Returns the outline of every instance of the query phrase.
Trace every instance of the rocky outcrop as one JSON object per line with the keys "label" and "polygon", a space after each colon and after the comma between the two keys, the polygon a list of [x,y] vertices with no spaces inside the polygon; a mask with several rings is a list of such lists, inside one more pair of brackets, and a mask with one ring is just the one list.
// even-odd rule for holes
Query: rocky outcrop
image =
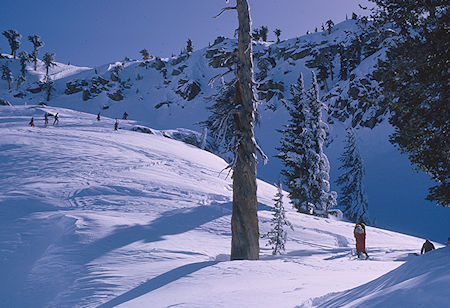
{"label": "rocky outcrop", "polygon": [[123,100],[124,97],[123,96],[120,90],[116,90],[115,92],[111,93],[109,93],[107,94],[109,98],[115,101],[119,101]]}
{"label": "rocky outcrop", "polygon": [[193,99],[200,93],[201,89],[199,83],[198,83],[194,81],[190,81],[182,79],[180,79],[178,88],[175,92],[183,98],[189,101]]}
{"label": "rocky outcrop", "polygon": [[67,95],[69,95],[77,93],[82,91],[83,86],[87,86],[87,82],[83,80],[84,81],[74,80],[76,81],[71,81],[66,83],[66,88],[64,92]]}
{"label": "rocky outcrop", "polygon": [[38,85],[31,87],[27,88],[27,92],[28,91],[34,94],[38,93],[42,91],[42,89],[40,85]]}

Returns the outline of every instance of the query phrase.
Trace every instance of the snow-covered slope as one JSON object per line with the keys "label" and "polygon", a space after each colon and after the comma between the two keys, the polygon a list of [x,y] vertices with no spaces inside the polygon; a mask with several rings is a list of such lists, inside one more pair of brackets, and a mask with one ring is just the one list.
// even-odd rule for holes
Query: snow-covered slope
{"label": "snow-covered slope", "polygon": [[[208,118],[207,106],[211,105],[210,97],[222,86],[220,77],[210,87],[210,80],[215,76],[228,70],[222,65],[236,47],[236,39],[219,38],[209,46],[189,54],[184,53],[167,59],[155,58],[149,61],[127,59],[93,68],[78,68],[59,63],[49,71],[55,87],[49,102],[45,101],[46,95],[35,82],[46,73],[40,61],[37,72],[33,72],[32,63],[28,64],[27,81],[16,90],[16,81],[12,85],[12,89],[7,91],[6,81],[0,79],[0,97],[9,101],[14,105],[46,103],[51,106],[60,107],[116,118],[121,118],[125,111],[140,124],[156,129],[172,129],[181,128],[195,130],[200,134],[203,130],[198,123]],[[324,87],[321,94],[323,99],[330,106],[330,113],[346,122],[335,121],[329,128],[334,142],[325,151],[330,161],[332,190],[339,190],[333,183],[340,172],[338,158],[342,152],[345,128],[353,122],[362,122],[370,126],[383,116],[383,111],[374,104],[373,95],[376,96],[377,84],[370,75],[389,38],[389,32],[384,32],[360,21],[348,20],[334,26],[331,32],[319,32],[275,43],[255,42],[254,48],[255,78],[261,103],[258,108],[259,123],[255,129],[258,142],[269,158],[268,165],[258,164],[258,176],[271,183],[279,180],[282,163],[276,156],[280,138],[279,130],[287,122],[288,115],[282,101],[290,97],[289,88],[303,72],[306,87],[310,87],[311,70],[318,72],[323,63],[333,67],[333,79],[330,75],[326,81],[329,91]],[[370,215],[378,226],[418,236],[425,236],[441,242],[445,242],[450,232],[450,212],[425,201],[427,188],[434,184],[426,174],[414,171],[406,156],[401,154],[387,141],[392,130],[388,123],[381,123],[372,130],[365,128],[357,131],[357,138],[366,169],[366,189],[368,194]],[[340,77],[341,53],[347,62],[355,66],[347,72],[347,80]],[[6,63],[10,64],[14,77],[19,76],[18,59],[0,59],[0,66]],[[360,52],[360,62],[354,60]]]}
{"label": "snow-covered slope", "polygon": [[390,272],[371,282],[351,290],[335,294],[331,294],[305,302],[301,307],[305,308],[310,307],[370,307],[425,307],[429,306],[436,307],[447,307],[450,303],[450,272],[448,268],[448,261],[450,257],[450,247],[445,248],[433,251],[421,257],[410,261]]}
{"label": "snow-covered slope", "polygon": [[[221,158],[192,146],[156,134],[142,134],[131,130],[136,124],[131,121],[121,121],[120,130],[113,131],[113,119],[104,117],[99,123],[94,115],[56,107],[17,106],[0,108],[0,281],[0,307],[9,307],[153,307],[291,307],[331,292],[339,292],[368,283],[411,259],[428,260],[411,254],[419,251],[424,240],[367,226],[367,244],[370,260],[356,260],[352,253],[354,245],[353,224],[298,214],[288,207],[287,217],[294,225],[294,231],[289,231],[286,255],[273,257],[270,248],[261,240],[261,261],[228,261],[230,245],[231,181],[222,170],[227,165]],[[271,209],[276,188],[259,180],[258,190],[260,229],[262,234],[270,229]],[[43,112],[60,113],[60,124],[43,127]],[[432,273],[448,286],[448,273],[440,276],[437,271]],[[26,126],[33,115],[37,127]],[[449,259],[437,258],[433,261],[436,266]],[[413,290],[419,290],[422,284],[418,279]],[[445,299],[436,303],[443,307],[448,303]],[[431,295],[443,289],[431,290]]]}

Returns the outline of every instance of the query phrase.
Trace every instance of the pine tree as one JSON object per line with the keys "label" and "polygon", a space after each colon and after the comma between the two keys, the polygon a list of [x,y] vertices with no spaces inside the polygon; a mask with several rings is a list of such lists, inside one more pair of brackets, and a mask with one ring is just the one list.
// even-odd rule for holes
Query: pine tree
{"label": "pine tree", "polygon": [[348,78],[348,65],[347,52],[345,47],[344,44],[340,43],[338,47],[339,48],[340,62],[339,78],[342,80],[347,80]]}
{"label": "pine tree", "polygon": [[323,84],[323,89],[325,89],[325,91],[328,91],[328,87],[327,82],[328,77],[330,76],[329,73],[328,61],[325,56],[321,55],[318,59],[319,59],[318,70],[319,70],[317,76],[318,80]]}
{"label": "pine tree", "polygon": [[330,188],[329,179],[329,163],[327,158],[323,151],[323,147],[327,134],[327,125],[322,122],[322,104],[319,99],[319,90],[315,74],[313,72],[313,86],[309,91],[305,92],[303,86],[303,78],[301,74],[296,84],[291,86],[291,93],[292,97],[288,100],[293,104],[288,109],[290,116],[289,122],[281,132],[283,133],[281,144],[279,157],[283,162],[285,166],[281,173],[286,177],[286,184],[290,191],[289,196],[293,205],[299,212],[312,214],[322,216],[327,216],[331,209],[336,203],[337,194],[334,192],[329,192]]}
{"label": "pine tree", "polygon": [[10,29],[11,30],[7,30],[2,33],[7,39],[11,49],[11,54],[14,58],[15,60],[16,56],[16,51],[19,49],[20,45],[20,38],[22,37],[16,30]]}
{"label": "pine tree", "polygon": [[348,67],[349,71],[351,71],[357,67],[360,64],[361,60],[361,53],[362,45],[361,41],[359,37],[356,37],[356,38],[352,40],[352,42],[349,47],[349,50],[350,56],[348,60]]}
{"label": "pine tree", "polygon": [[48,53],[48,52],[44,54],[43,58],[44,66],[46,69],[46,79],[50,78],[49,77],[49,68],[53,66],[56,66],[56,63],[52,61],[54,61],[54,53]]}
{"label": "pine tree", "polygon": [[305,151],[304,146],[306,142],[304,135],[305,125],[307,110],[305,105],[306,101],[306,94],[304,89],[302,73],[295,84],[291,85],[290,91],[291,97],[287,100],[291,103],[286,105],[290,116],[288,124],[279,132],[283,133],[281,140],[281,146],[276,149],[281,152],[277,155],[283,162],[285,167],[281,172],[285,178],[285,182],[289,190],[289,197],[294,207],[301,212],[308,213],[308,206],[302,207],[305,201],[305,196],[306,192],[299,185],[301,180],[300,177],[306,173],[306,166],[303,164]]}
{"label": "pine tree", "polygon": [[334,25],[334,23],[331,19],[326,22],[328,33],[329,34],[331,34],[331,30]]}
{"label": "pine tree", "polygon": [[238,42],[236,68],[235,97],[234,101],[237,109],[233,119],[236,143],[233,162],[229,166],[233,172],[233,201],[231,223],[231,260],[259,260],[259,233],[257,209],[257,200],[256,169],[257,165],[256,152],[258,147],[256,143],[254,133],[256,99],[254,90],[253,71],[253,57],[250,14],[247,0],[236,0],[236,6],[224,8],[216,17],[221,15],[225,10],[236,10],[238,14],[238,27],[236,31],[238,35]]}
{"label": "pine tree", "polygon": [[336,205],[337,192],[330,191],[329,175],[330,167],[327,156],[323,153],[323,146],[328,134],[328,127],[322,120],[322,108],[324,106],[320,100],[318,83],[314,72],[312,72],[312,87],[307,94],[309,102],[309,116],[311,117],[307,123],[308,130],[305,133],[310,142],[311,147],[307,149],[306,156],[310,163],[310,169],[309,169],[314,177],[310,183],[312,200],[310,201],[314,206],[314,212],[319,215],[327,216],[331,208]]}
{"label": "pine tree", "polygon": [[193,44],[191,39],[188,39],[186,43],[186,51],[188,54],[193,52]]}
{"label": "pine tree", "polygon": [[38,70],[37,69],[38,50],[38,49],[44,45],[44,44],[41,40],[39,35],[30,35],[29,37],[28,35],[28,39],[33,45],[33,51],[31,55],[31,58],[34,64],[34,71]]}
{"label": "pine tree", "polygon": [[374,17],[380,23],[394,24],[395,28],[399,30],[399,35],[393,38],[394,42],[386,53],[386,58],[378,63],[378,70],[373,73],[374,77],[380,83],[384,100],[379,103],[388,106],[390,113],[389,121],[393,126],[395,131],[391,136],[390,141],[398,147],[402,153],[407,154],[411,162],[431,176],[435,180],[437,185],[429,189],[428,199],[446,207],[450,206],[450,176],[449,133],[450,129],[449,86],[450,74],[449,65],[450,35],[448,29],[448,1],[440,0],[427,1],[371,0],[379,6],[380,10]]}
{"label": "pine tree", "polygon": [[251,21],[249,11],[249,6],[247,0],[236,0],[236,9],[238,13],[238,53],[239,65],[237,65],[236,103],[241,106],[239,112],[235,118],[235,127],[237,127],[237,138],[238,140],[235,163],[233,167],[233,206],[231,222],[232,239],[231,248],[231,260],[237,260],[241,259],[250,260],[255,260],[259,259],[259,233],[257,209],[257,200],[256,169],[257,165],[256,152],[257,147],[254,134],[255,112],[255,95],[253,87],[253,55],[251,35]]}
{"label": "pine tree", "polygon": [[261,26],[260,31],[259,29],[260,38],[263,40],[261,41],[267,42],[268,36],[268,27],[264,26]]}
{"label": "pine tree", "polygon": [[283,196],[282,185],[278,183],[277,188],[277,192],[273,201],[275,202],[273,216],[271,220],[271,224],[272,228],[267,234],[263,235],[263,238],[268,238],[268,243],[272,248],[272,254],[275,255],[282,254],[285,250],[285,245],[287,238],[287,233],[284,229],[285,225],[289,227],[293,230],[293,226],[286,218],[285,211],[283,203]]}
{"label": "pine tree", "polygon": [[147,61],[152,59],[153,57],[148,51],[147,49],[142,49],[140,52],[144,61]]}
{"label": "pine tree", "polygon": [[261,36],[260,35],[259,29],[254,29],[251,35],[252,36],[252,40],[253,39],[256,41],[260,40]]}
{"label": "pine tree", "polygon": [[4,64],[2,67],[2,74],[1,79],[5,80],[7,81],[8,89],[9,91],[11,88],[11,84],[13,80],[14,80],[13,75],[7,64]]}
{"label": "pine tree", "polygon": [[234,120],[240,107],[236,105],[235,99],[236,91],[235,81],[224,82],[218,93],[208,98],[208,100],[214,102],[213,105],[206,107],[210,112],[208,119],[202,123],[202,126],[208,129],[210,135],[214,141],[214,146],[215,150],[224,153],[232,151],[236,146],[237,139],[236,138],[237,133],[234,126]]}
{"label": "pine tree", "polygon": [[50,99],[51,94],[54,90],[54,86],[53,82],[50,77],[46,77],[43,82],[40,82],[40,88],[46,92],[46,101],[49,101]]}
{"label": "pine tree", "polygon": [[26,64],[30,61],[30,57],[28,53],[24,51],[21,51],[18,56],[20,60],[21,72],[21,76],[24,80],[25,78],[26,68]]}
{"label": "pine tree", "polygon": [[342,170],[342,174],[337,178],[336,183],[341,189],[338,200],[339,207],[341,208],[343,213],[350,221],[357,222],[364,222],[366,225],[370,223],[368,211],[368,203],[363,186],[364,168],[362,160],[356,143],[356,139],[354,131],[350,127],[347,132],[345,143],[344,151],[338,160],[342,163],[338,170]]}
{"label": "pine tree", "polygon": [[277,39],[276,43],[279,43],[280,41],[281,30],[279,29],[275,29],[274,31],[274,35],[275,34]]}
{"label": "pine tree", "polygon": [[18,90],[22,83],[23,84],[26,80],[26,78],[21,75],[17,78],[16,90]]}

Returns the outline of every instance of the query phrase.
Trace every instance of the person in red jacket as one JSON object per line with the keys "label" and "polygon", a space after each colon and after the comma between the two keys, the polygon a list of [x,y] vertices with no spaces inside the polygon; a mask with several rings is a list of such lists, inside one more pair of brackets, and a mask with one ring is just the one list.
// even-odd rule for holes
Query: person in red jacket
{"label": "person in red jacket", "polygon": [[366,236],[365,227],[364,223],[357,223],[354,229],[354,234],[356,241],[356,250],[358,258],[360,257],[361,253],[365,253],[366,259],[369,257],[366,251],[365,246],[365,240]]}

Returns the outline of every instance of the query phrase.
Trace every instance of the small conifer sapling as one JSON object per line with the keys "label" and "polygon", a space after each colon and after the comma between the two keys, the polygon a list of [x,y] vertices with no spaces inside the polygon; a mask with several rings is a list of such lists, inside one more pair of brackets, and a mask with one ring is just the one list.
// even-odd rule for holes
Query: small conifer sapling
{"label": "small conifer sapling", "polygon": [[287,220],[283,203],[283,196],[282,185],[278,183],[277,188],[277,192],[273,201],[275,202],[273,216],[271,220],[271,224],[272,228],[267,234],[263,235],[263,238],[268,238],[268,244],[266,245],[271,245],[272,249],[272,254],[277,255],[282,254],[285,250],[285,245],[287,238],[287,231],[284,230],[286,226],[294,230],[292,224]]}

